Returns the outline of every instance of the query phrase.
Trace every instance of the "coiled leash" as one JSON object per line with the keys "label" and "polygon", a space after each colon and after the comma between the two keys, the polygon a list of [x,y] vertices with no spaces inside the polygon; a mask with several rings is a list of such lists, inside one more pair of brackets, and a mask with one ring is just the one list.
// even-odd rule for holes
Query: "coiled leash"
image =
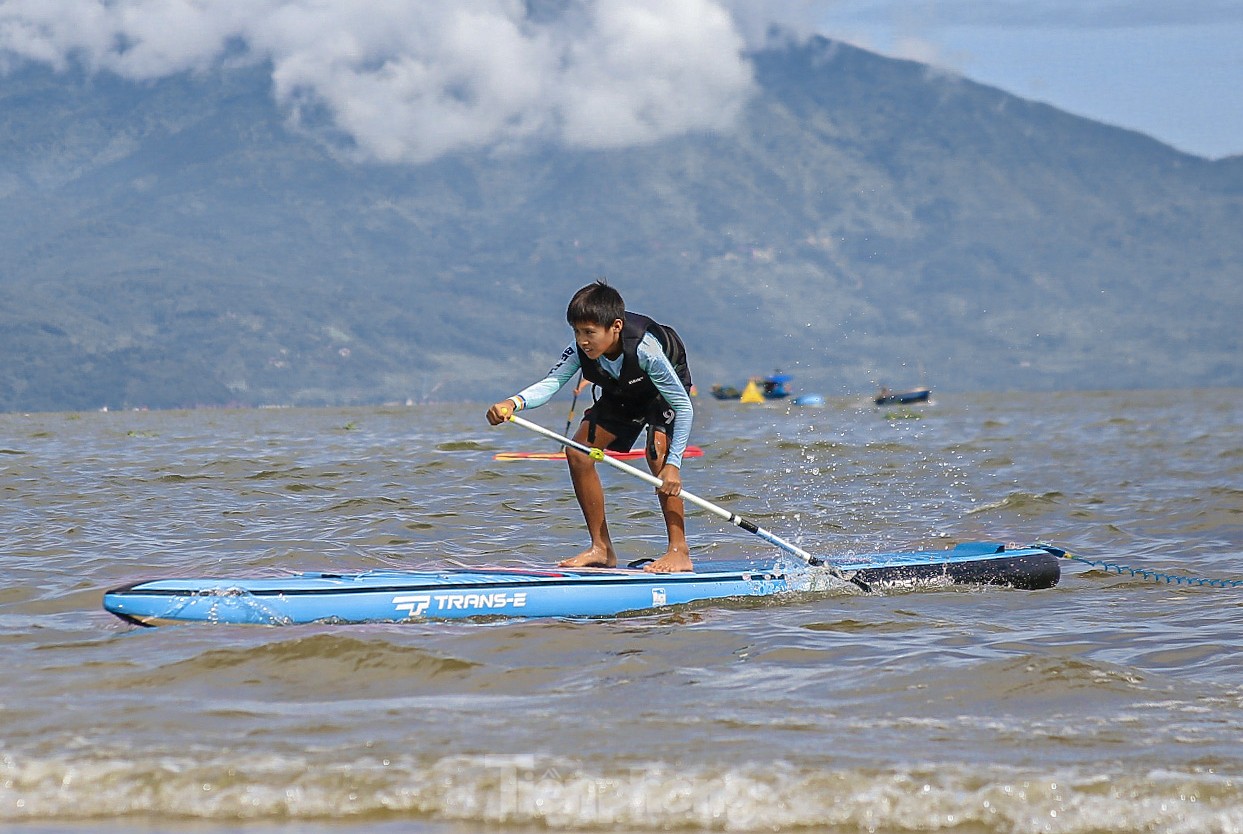
{"label": "coiled leash", "polygon": [[1043,544],[1037,545],[1062,558],[1073,560],[1110,573],[1137,577],[1156,582],[1169,584],[1206,587],[1231,588],[1243,587],[1243,580],[1234,580],[1180,576],[1144,568],[1137,568],[1114,562],[1099,560],[1093,560],[1078,556],[1062,549]]}

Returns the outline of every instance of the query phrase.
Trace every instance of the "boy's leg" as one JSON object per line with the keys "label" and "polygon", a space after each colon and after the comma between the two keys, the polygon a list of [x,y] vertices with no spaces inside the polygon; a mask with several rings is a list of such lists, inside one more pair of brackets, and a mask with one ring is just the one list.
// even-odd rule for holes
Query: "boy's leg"
{"label": "boy's leg", "polygon": [[[693,567],[685,534],[684,500],[679,496],[659,495],[659,500],[667,531],[668,541],[668,549],[663,556],[645,566],[644,570],[649,572],[664,573],[692,571]],[[666,460],[668,448],[668,435],[665,431],[649,429],[647,461],[653,474],[658,475]]]}
{"label": "boy's leg", "polygon": [[[559,567],[616,567],[617,560],[607,526],[603,486],[596,468],[596,462],[584,453],[567,447],[566,454],[575,495],[580,505],[591,540],[591,547],[576,556],[559,562]],[[613,434],[597,424],[594,430],[594,437],[588,438],[590,421],[584,418],[574,437],[577,442],[597,448],[605,448],[616,439]]]}

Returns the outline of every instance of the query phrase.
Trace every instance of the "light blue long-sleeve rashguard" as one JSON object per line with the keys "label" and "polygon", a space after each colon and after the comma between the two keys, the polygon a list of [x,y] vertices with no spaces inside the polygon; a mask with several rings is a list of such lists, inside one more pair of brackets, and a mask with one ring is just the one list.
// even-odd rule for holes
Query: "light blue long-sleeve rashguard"
{"label": "light blue long-sleeve rashguard", "polygon": [[[681,468],[683,456],[688,443],[694,415],[692,401],[656,337],[647,332],[640,342],[636,353],[640,368],[646,373],[662,396],[675,412],[675,419],[666,462]],[[581,370],[576,344],[571,343],[544,379],[524,389],[516,395],[524,408],[534,408],[546,403]],[[618,379],[625,356],[620,354],[615,361],[602,357],[597,361],[606,373]]]}

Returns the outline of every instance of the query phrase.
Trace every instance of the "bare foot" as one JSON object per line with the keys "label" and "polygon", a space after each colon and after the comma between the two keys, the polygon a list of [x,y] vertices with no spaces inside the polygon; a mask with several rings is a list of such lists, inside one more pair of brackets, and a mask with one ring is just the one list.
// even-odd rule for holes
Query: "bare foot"
{"label": "bare foot", "polygon": [[558,567],[615,567],[617,563],[616,554],[611,545],[605,546],[593,546],[574,557],[564,560],[558,564]]}
{"label": "bare foot", "polygon": [[657,573],[665,573],[688,572],[693,570],[692,562],[688,554],[679,550],[671,550],[658,559],[644,566],[643,571]]}

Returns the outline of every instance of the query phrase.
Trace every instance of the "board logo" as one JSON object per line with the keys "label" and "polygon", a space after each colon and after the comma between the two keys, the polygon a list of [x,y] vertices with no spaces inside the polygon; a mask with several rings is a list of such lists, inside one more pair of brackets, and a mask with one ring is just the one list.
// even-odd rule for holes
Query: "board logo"
{"label": "board logo", "polygon": [[431,599],[429,595],[413,595],[411,596],[400,596],[394,597],[393,602],[397,609],[406,611],[409,618],[422,616],[430,604]]}
{"label": "board logo", "polygon": [[486,593],[464,592],[452,592],[450,593],[402,595],[393,597],[393,603],[397,610],[406,612],[408,618],[417,618],[429,613],[436,614],[453,611],[468,612],[472,614],[486,613],[495,610],[526,607],[527,592],[496,592]]}

